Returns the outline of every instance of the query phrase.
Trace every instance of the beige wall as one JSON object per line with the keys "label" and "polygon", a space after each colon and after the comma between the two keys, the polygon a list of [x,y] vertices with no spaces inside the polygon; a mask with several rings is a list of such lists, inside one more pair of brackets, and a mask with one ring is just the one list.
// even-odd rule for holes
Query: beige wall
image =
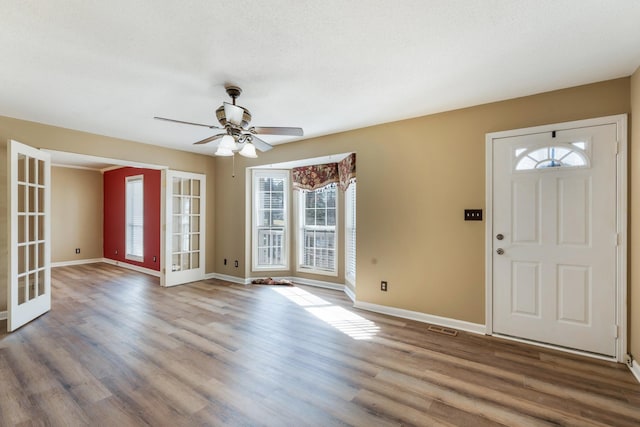
{"label": "beige wall", "polygon": [[[99,171],[60,167],[52,167],[51,174],[51,248],[51,259],[54,263],[59,262],[103,258],[103,184],[102,175]],[[75,248],[80,248],[81,254],[75,254]]]}
{"label": "beige wall", "polygon": [[206,227],[207,253],[205,271],[209,273],[214,271],[215,251],[214,231],[215,217],[215,187],[214,183],[215,171],[215,163],[212,157],[170,149],[78,131],[0,116],[0,141],[13,139],[34,147],[119,159],[150,164],[167,166],[176,170],[205,174],[207,178],[207,212]]}
{"label": "beige wall", "polygon": [[[215,272],[249,276],[245,261],[245,167],[353,151],[357,153],[358,198],[357,283],[357,300],[483,324],[485,320],[484,300],[484,222],[464,222],[462,213],[465,208],[485,208],[485,133],[630,112],[630,78],[614,80],[371,127],[279,146],[255,159],[236,158],[236,175],[232,178],[232,161],[227,158],[216,158],[216,249]],[[240,272],[221,263],[224,257],[240,260]],[[381,280],[387,280],[390,288],[386,293],[379,290]]]}
{"label": "beige wall", "polygon": [[629,214],[629,226],[630,230],[629,237],[629,304],[628,308],[630,313],[629,336],[630,342],[629,351],[635,358],[640,360],[640,219],[640,171],[640,68],[631,76],[631,86],[630,90],[631,106],[630,135],[629,188],[630,207]]}

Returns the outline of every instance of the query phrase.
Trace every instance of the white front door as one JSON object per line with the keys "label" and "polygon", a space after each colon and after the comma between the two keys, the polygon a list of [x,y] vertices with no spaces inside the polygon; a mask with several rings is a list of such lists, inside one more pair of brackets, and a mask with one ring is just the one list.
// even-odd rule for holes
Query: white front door
{"label": "white front door", "polygon": [[205,175],[170,170],[166,172],[165,215],[166,230],[165,235],[165,243],[164,270],[162,286],[172,286],[204,279],[206,182]]}
{"label": "white front door", "polygon": [[8,145],[7,168],[9,175],[9,250],[8,315],[7,330],[13,331],[50,310],[51,306],[50,262],[50,158],[48,154],[29,146],[10,140]]}
{"label": "white front door", "polygon": [[569,128],[493,139],[493,170],[492,238],[493,310],[493,332],[501,334],[608,356],[616,356],[617,330],[617,263],[619,239],[617,163],[619,123]]}

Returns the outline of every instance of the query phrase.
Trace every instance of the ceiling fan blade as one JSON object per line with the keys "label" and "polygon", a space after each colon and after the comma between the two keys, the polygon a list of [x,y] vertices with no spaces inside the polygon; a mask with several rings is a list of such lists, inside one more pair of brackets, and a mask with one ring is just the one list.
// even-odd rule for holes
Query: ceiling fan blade
{"label": "ceiling fan blade", "polygon": [[194,143],[194,145],[199,145],[208,143],[217,139],[221,138],[227,134],[222,133],[224,134],[218,134],[204,139],[200,141]]}
{"label": "ceiling fan blade", "polygon": [[270,150],[274,148],[274,147],[263,140],[253,135],[252,134],[251,139],[251,140],[257,149],[263,152],[269,151]]}
{"label": "ceiling fan blade", "polygon": [[225,117],[227,122],[231,123],[237,126],[241,126],[244,113],[244,109],[236,105],[225,102],[224,103]]}
{"label": "ceiling fan blade", "polygon": [[206,127],[212,129],[223,129],[214,125],[210,125],[198,123],[184,121],[166,118],[160,117],[154,117],[154,119],[165,121],[191,125]]}
{"label": "ceiling fan blade", "polygon": [[257,126],[249,129],[252,133],[256,134],[271,135],[299,136],[303,136],[303,129],[298,127],[263,127]]}

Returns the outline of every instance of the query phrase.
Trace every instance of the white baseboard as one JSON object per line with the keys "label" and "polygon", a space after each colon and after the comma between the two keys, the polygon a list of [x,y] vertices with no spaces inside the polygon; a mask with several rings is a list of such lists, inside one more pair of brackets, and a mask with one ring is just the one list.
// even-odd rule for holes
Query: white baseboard
{"label": "white baseboard", "polygon": [[336,283],[317,280],[309,279],[298,277],[285,277],[284,279],[289,280],[297,284],[312,286],[324,288],[341,291],[344,291],[345,287],[343,284]]}
{"label": "white baseboard", "polygon": [[[275,280],[288,280],[296,284],[307,285],[341,291],[345,291],[346,287],[345,285],[341,284],[316,280],[297,277],[285,276],[287,277],[271,277]],[[248,285],[257,278],[245,278],[217,273],[209,273],[205,275],[205,279],[216,279],[228,281],[234,283]],[[353,297],[349,296],[352,300],[356,299],[352,292]]]}
{"label": "white baseboard", "polygon": [[639,383],[640,381],[640,364],[636,361],[634,360],[629,368],[637,380]]}
{"label": "white baseboard", "polygon": [[146,274],[156,277],[161,277],[160,271],[153,270],[148,268],[138,266],[124,262],[113,260],[114,259],[103,258],[101,261],[111,265],[113,265],[132,270]]}
{"label": "white baseboard", "polygon": [[344,288],[344,292],[351,300],[354,304],[356,301],[356,296],[352,289],[349,286],[345,285]]}
{"label": "white baseboard", "polygon": [[53,268],[57,267],[61,267],[77,265],[89,264],[101,262],[104,262],[104,258],[95,258],[91,259],[84,259],[68,261],[54,262],[51,263],[51,267]]}
{"label": "white baseboard", "polygon": [[393,316],[417,321],[446,327],[465,331],[481,335],[485,335],[486,328],[485,325],[468,322],[434,315],[386,306],[358,301],[353,306],[357,308],[379,313]]}
{"label": "white baseboard", "polygon": [[138,266],[124,262],[118,261],[112,259],[104,258],[95,258],[93,259],[88,259],[68,261],[56,262],[51,263],[52,268],[96,263],[103,262],[108,264],[117,266],[125,268],[146,274],[151,275],[155,277],[160,277],[161,273],[158,271],[143,267]]}
{"label": "white baseboard", "polygon": [[8,317],[8,312],[6,311],[0,311],[0,320],[6,320]]}
{"label": "white baseboard", "polygon": [[223,274],[219,273],[205,273],[205,279],[215,279],[222,280],[238,284],[248,285],[251,281],[251,279],[228,275]]}

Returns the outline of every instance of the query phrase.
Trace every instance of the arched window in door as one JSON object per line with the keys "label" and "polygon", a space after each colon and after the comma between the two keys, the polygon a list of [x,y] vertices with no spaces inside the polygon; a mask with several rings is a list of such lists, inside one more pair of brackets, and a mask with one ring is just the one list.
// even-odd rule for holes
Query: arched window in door
{"label": "arched window in door", "polygon": [[589,158],[586,151],[587,145],[585,142],[575,142],[570,144],[558,144],[550,146],[528,149],[521,148],[514,151],[515,157],[515,171],[526,171],[536,169],[571,167],[589,167]]}

